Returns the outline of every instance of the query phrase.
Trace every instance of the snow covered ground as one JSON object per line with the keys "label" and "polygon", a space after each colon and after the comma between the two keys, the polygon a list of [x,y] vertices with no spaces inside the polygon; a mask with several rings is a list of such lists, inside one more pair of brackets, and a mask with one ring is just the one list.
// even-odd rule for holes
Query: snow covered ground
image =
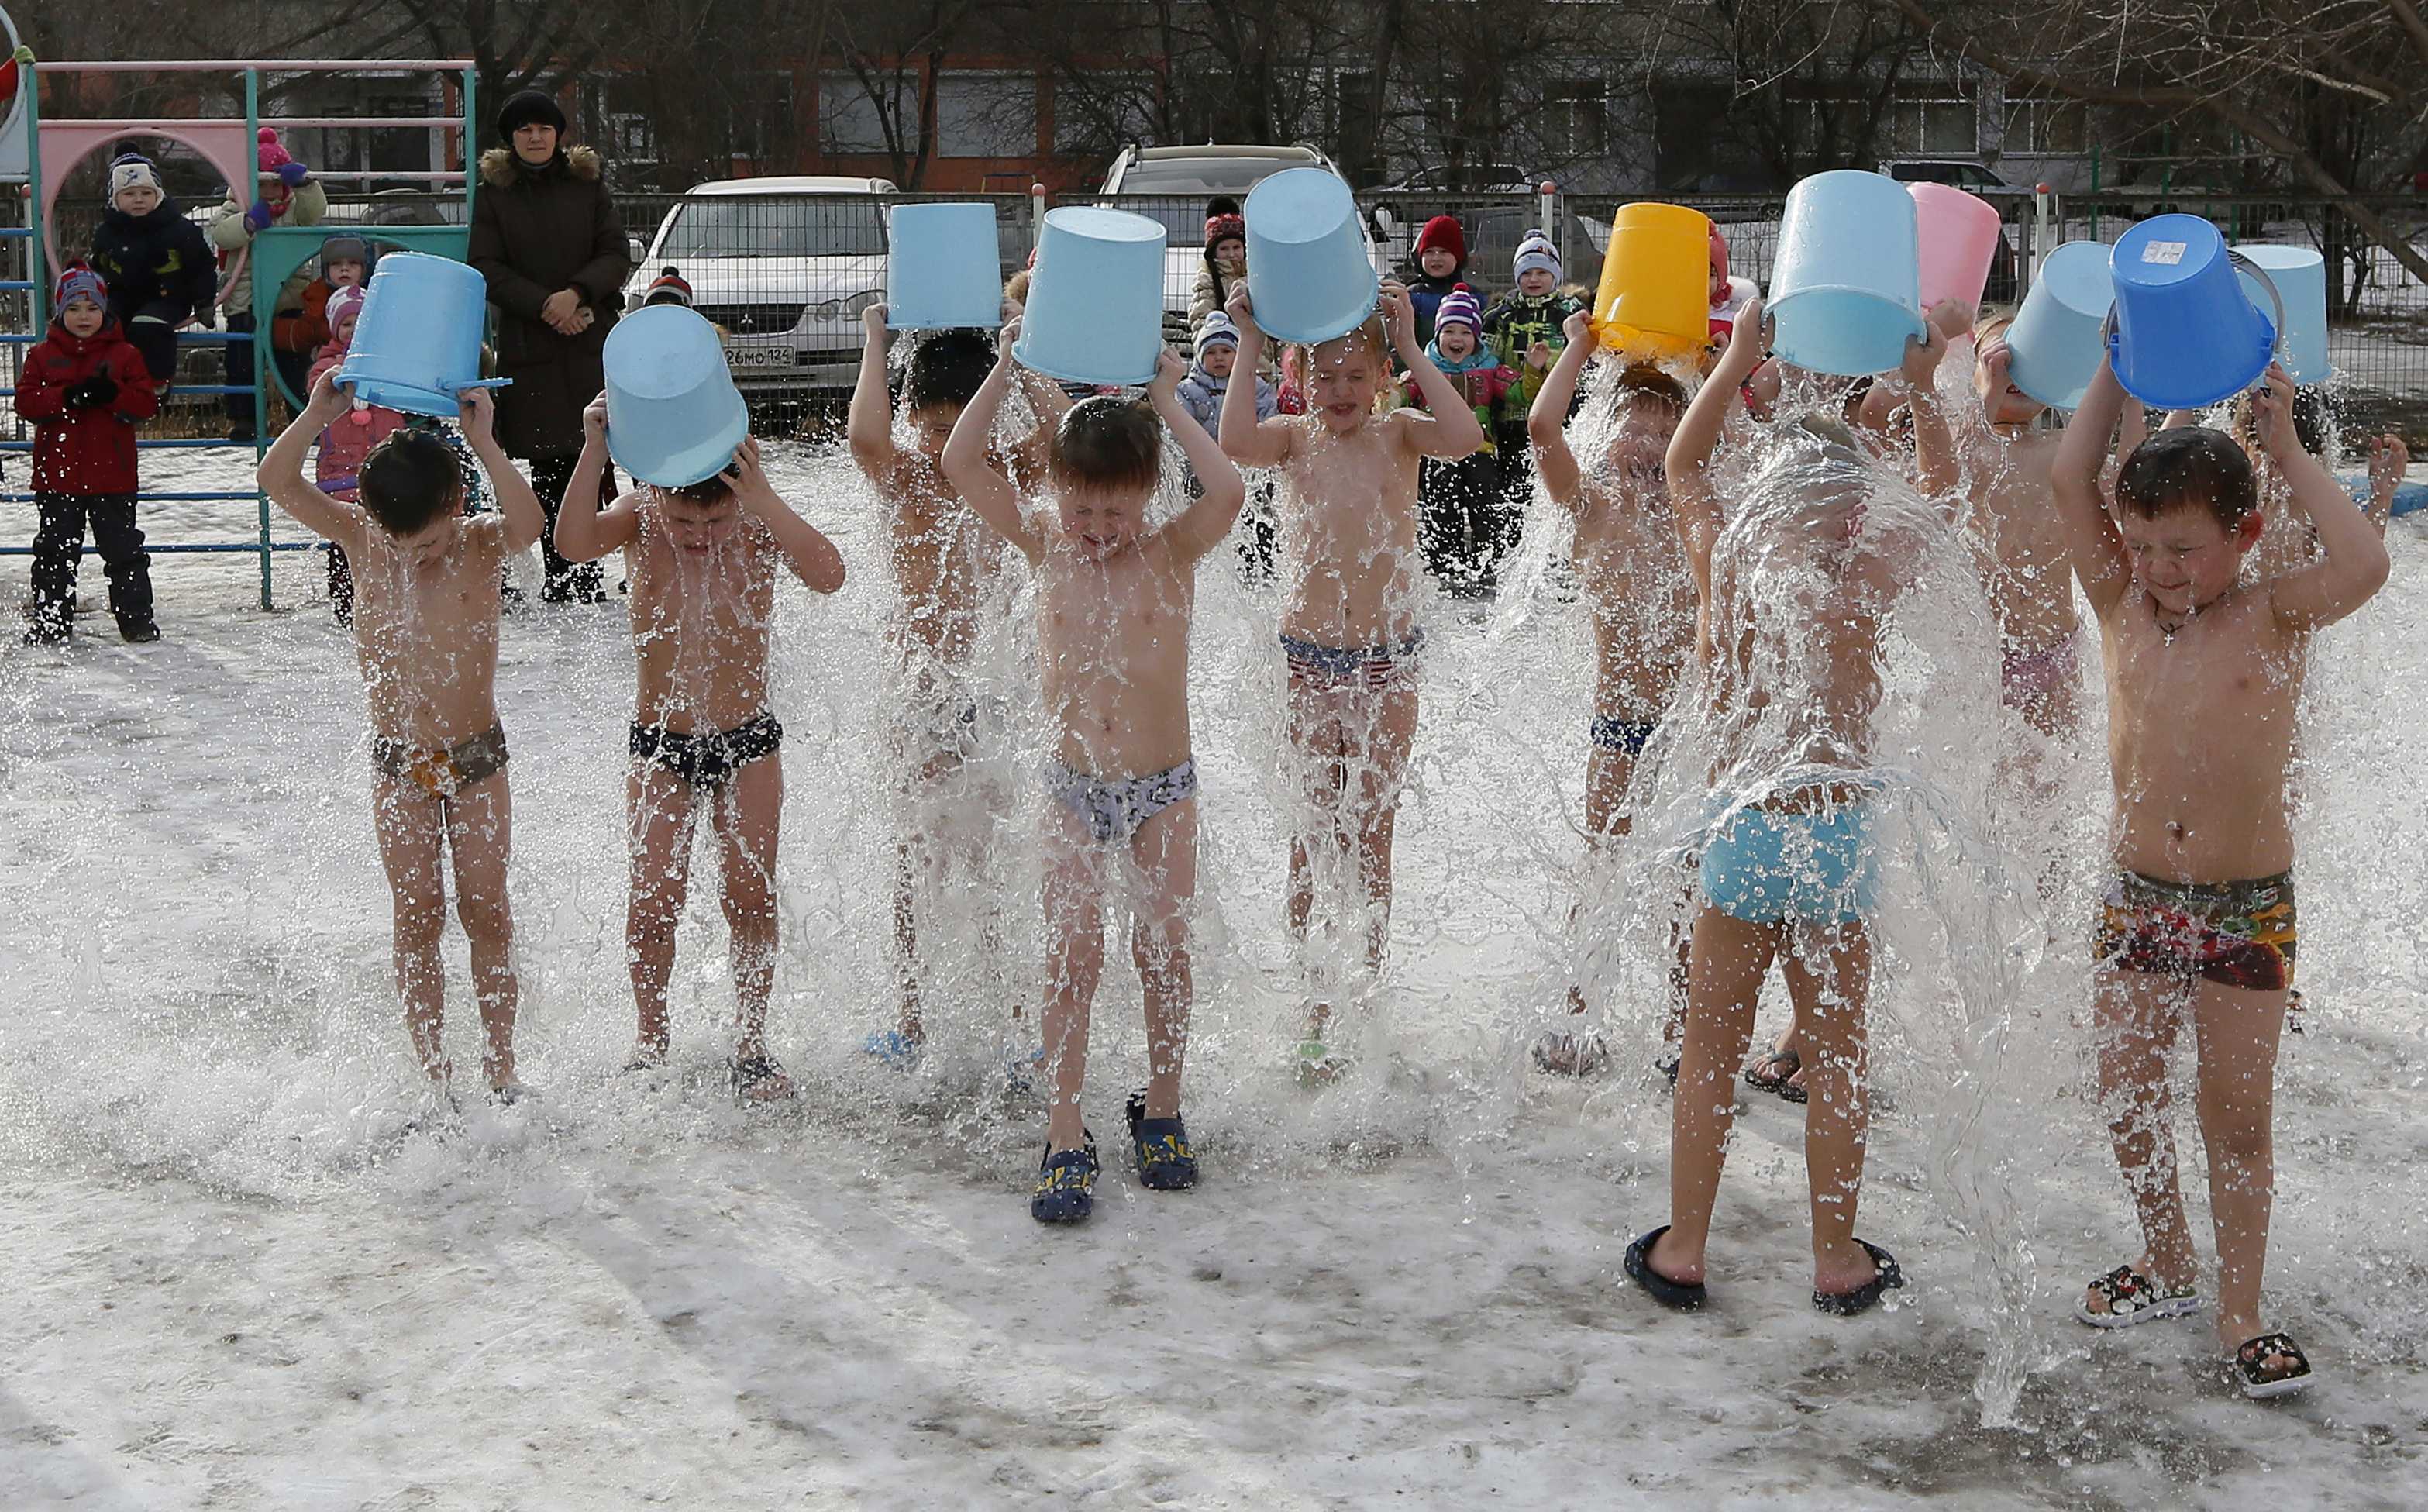
{"label": "snow covered ground", "polygon": [[[776,710],[788,730],[783,959],[773,1044],[805,1088],[796,1109],[746,1114],[717,1082],[730,995],[712,890],[697,886],[678,976],[676,1073],[652,1083],[615,1074],[632,1032],[622,965],[621,766],[632,668],[619,605],[517,619],[506,632],[500,696],[513,746],[524,1073],[544,1097],[440,1135],[404,1133],[416,1093],[388,977],[386,896],[369,832],[367,746],[351,646],[309,590],[318,562],[282,558],[278,611],[259,613],[250,561],[161,558],[161,644],[123,647],[96,611],[74,650],[0,655],[0,1508],[1239,1507],[2186,1506],[2416,1507],[2428,1501],[2427,897],[2417,754],[2428,742],[2428,550],[2403,522],[2386,598],[2321,645],[2302,830],[2308,1029],[2283,1058],[2271,1307],[2321,1364],[2318,1389],[2272,1408],[2235,1401],[2211,1378],[2205,1322],[2093,1337],[2064,1315],[2079,1281],[2131,1255],[2129,1216],[2080,1077],[2078,929],[2025,976],[1982,1118],[1963,1124],[1974,1074],[1929,1036],[1938,983],[1909,976],[1879,1007],[1883,1090],[1861,1230],[1897,1250],[1911,1283],[1883,1312],[1847,1323],[1811,1310],[1797,1110],[1762,1098],[1742,1117],[1714,1242],[1712,1312],[1665,1315],[1618,1274],[1627,1238],[1665,1218],[1667,1100],[1650,1076],[1650,992],[1613,1006],[1621,1070],[1579,1087],[1534,1076],[1524,1052],[1565,986],[1589,666],[1575,610],[1546,598],[1479,622],[1436,609],[1386,995],[1358,1076],[1317,1096],[1291,1083],[1270,738],[1280,682],[1270,598],[1209,561],[1197,634],[1208,880],[1189,1113],[1209,1177],[1189,1195],[1145,1193],[1118,1152],[1121,1094],[1142,1062],[1135,987],[1112,969],[1099,1005],[1090,1114],[1108,1156],[1091,1224],[1043,1233],[1025,1212],[1042,1119],[991,1071],[1010,997],[1034,1001],[1034,950],[959,955],[933,1064],[905,1081],[856,1051],[891,1011],[878,646],[886,609],[870,502],[833,455],[780,447],[778,478],[843,543],[856,578],[834,601],[781,603]],[[1993,1327],[2017,1331],[2030,1381],[1992,1428],[1972,1389]],[[156,537],[241,533],[245,505],[147,511]],[[457,1062],[474,1061],[460,938],[450,940]],[[1024,943],[1035,913],[1010,841],[1001,847]],[[197,484],[231,471],[206,456],[178,465]]]}

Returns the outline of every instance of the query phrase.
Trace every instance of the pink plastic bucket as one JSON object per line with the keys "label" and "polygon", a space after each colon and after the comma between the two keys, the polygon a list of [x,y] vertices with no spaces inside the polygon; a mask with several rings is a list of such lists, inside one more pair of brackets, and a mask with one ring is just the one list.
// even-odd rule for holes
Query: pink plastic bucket
{"label": "pink plastic bucket", "polygon": [[1926,314],[1943,301],[1954,299],[1972,316],[1977,318],[2002,231],[1998,209],[1975,195],[1945,185],[1917,182],[1908,189],[1916,204],[1921,304]]}

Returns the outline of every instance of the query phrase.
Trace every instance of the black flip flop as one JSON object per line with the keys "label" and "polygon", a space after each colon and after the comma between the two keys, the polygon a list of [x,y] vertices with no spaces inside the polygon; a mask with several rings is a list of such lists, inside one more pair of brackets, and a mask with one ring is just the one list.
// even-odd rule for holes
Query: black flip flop
{"label": "black flip flop", "polygon": [[1852,1291],[1841,1293],[1812,1292],[1813,1307],[1824,1313],[1844,1317],[1857,1316],[1877,1305],[1886,1290],[1904,1286],[1901,1270],[1894,1257],[1884,1250],[1859,1238],[1854,1241],[1874,1259],[1877,1269],[1873,1280]]}
{"label": "black flip flop", "polygon": [[[2253,1400],[2265,1400],[2304,1391],[2311,1385],[2314,1371],[2305,1355],[2289,1334],[2278,1332],[2256,1337],[2242,1343],[2226,1364],[2243,1396]],[[2284,1356],[2293,1362],[2291,1369],[2282,1375],[2269,1375],[2264,1363],[2272,1356]]]}
{"label": "black flip flop", "polygon": [[[1803,1068],[1800,1054],[1792,1047],[1767,1053],[1744,1069],[1743,1079],[1747,1085],[1758,1091],[1771,1093],[1791,1104],[1802,1105],[1808,1102],[1808,1090],[1792,1085],[1791,1078]],[[1784,1064],[1788,1069],[1782,1075],[1772,1076],[1759,1075],[1760,1067],[1775,1063]]]}
{"label": "black flip flop", "polygon": [[794,1095],[791,1091],[772,1098],[759,1098],[752,1095],[756,1089],[769,1081],[789,1078],[779,1063],[763,1052],[757,1055],[736,1058],[729,1063],[729,1082],[734,1093],[747,1104],[763,1105]]}
{"label": "black flip flop", "polygon": [[1670,1225],[1663,1224],[1642,1235],[1628,1246],[1623,1261],[1623,1270],[1637,1285],[1663,1306],[1681,1311],[1699,1310],[1707,1304],[1707,1289],[1702,1283],[1679,1283],[1660,1274],[1650,1264],[1649,1253],[1660,1237],[1668,1231]]}

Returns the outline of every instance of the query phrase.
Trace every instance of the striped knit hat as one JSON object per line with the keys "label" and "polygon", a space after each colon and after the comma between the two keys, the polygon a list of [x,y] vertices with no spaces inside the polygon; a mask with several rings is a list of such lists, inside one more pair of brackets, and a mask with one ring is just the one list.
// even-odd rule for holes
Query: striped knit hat
{"label": "striped knit hat", "polygon": [[63,311],[68,304],[79,299],[87,299],[106,309],[107,305],[107,288],[103,276],[80,260],[63,270],[54,285],[53,313]]}
{"label": "striped knit hat", "polygon": [[1479,300],[1469,288],[1462,283],[1440,300],[1435,317],[1435,331],[1448,324],[1464,324],[1480,334],[1483,313]]}
{"label": "striped knit hat", "polygon": [[113,205],[118,196],[128,189],[147,187],[156,192],[164,192],[157,167],[151,159],[136,153],[127,153],[111,160],[108,170],[108,199]]}
{"label": "striped knit hat", "polygon": [[1211,344],[1227,343],[1235,348],[1239,346],[1240,338],[1235,323],[1220,309],[1208,313],[1196,330],[1193,346],[1194,353],[1201,358]]}
{"label": "striped knit hat", "polygon": [[334,335],[345,320],[358,317],[367,298],[367,291],[361,286],[350,286],[338,289],[332,293],[324,307],[324,319]]}

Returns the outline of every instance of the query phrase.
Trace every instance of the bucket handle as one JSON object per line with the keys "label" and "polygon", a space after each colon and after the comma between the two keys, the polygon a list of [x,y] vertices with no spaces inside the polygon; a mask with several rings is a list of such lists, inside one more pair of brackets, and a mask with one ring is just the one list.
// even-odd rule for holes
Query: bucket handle
{"label": "bucket handle", "polygon": [[2274,311],[2274,322],[2272,332],[2271,361],[2282,356],[2286,337],[2286,314],[2281,295],[2268,272],[2256,262],[2238,251],[2228,248],[2229,265],[2239,271],[2250,273],[2268,293]]}

